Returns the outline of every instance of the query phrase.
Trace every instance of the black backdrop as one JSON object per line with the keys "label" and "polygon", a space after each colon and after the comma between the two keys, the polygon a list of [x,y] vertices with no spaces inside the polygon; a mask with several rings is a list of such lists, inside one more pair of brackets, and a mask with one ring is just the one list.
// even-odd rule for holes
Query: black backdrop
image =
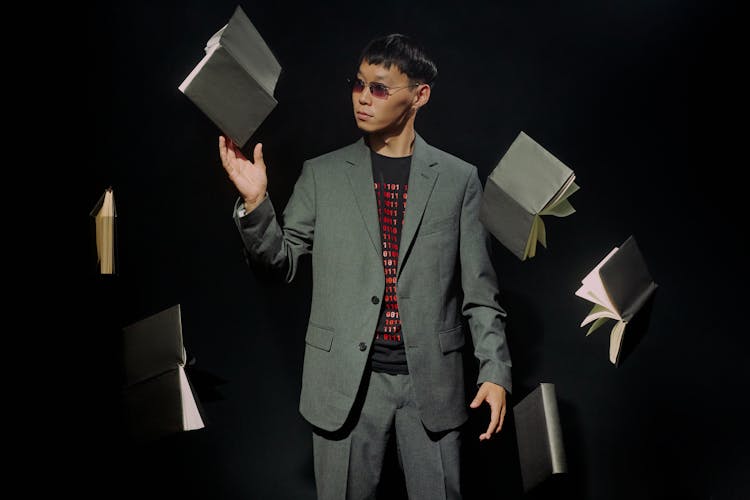
{"label": "black backdrop", "polygon": [[[741,308],[742,198],[733,174],[743,162],[722,153],[738,129],[712,109],[732,104],[725,94],[734,80],[719,56],[741,36],[723,29],[726,7],[699,1],[531,2],[313,2],[291,5],[276,1],[241,4],[284,67],[275,94],[280,103],[245,148],[262,141],[269,170],[269,190],[278,209],[285,205],[304,160],[354,141],[358,136],[345,83],[365,42],[389,31],[410,34],[427,46],[441,73],[429,105],[418,114],[417,129],[427,141],[476,165],[483,182],[521,129],[575,170],[581,190],[570,198],[578,213],[546,222],[550,249],[540,248],[536,258],[521,263],[495,241],[493,258],[509,318],[507,332],[514,363],[514,405],[539,382],[556,383],[570,472],[549,497],[585,499],[683,498],[742,498],[748,466],[742,411],[748,379],[744,360],[749,344]],[[229,18],[236,4],[227,1],[137,2],[100,4],[86,13],[88,143],[93,154],[87,160],[79,233],[89,243],[87,292],[99,359],[116,368],[118,328],[180,302],[185,343],[196,362],[190,372],[206,412],[208,427],[139,447],[110,430],[118,428],[117,377],[87,420],[103,449],[124,460],[103,460],[102,491],[189,498],[314,498],[310,430],[297,411],[304,335],[310,296],[309,260],[293,285],[263,284],[245,267],[230,210],[237,194],[222,170],[217,153],[217,129],[176,88],[200,58],[206,40]],[[572,295],[589,269],[630,234],[635,235],[659,286],[647,334],[619,368],[608,362],[608,328],[587,338],[579,324],[590,304]],[[466,498],[518,498],[522,496],[511,414],[499,439],[481,445],[476,438],[486,425],[487,411],[475,410],[467,427],[464,465]],[[119,271],[117,277],[97,277],[88,211],[108,184],[114,187],[118,213]],[[393,499],[401,481],[391,455],[385,469],[393,474],[382,490]]]}

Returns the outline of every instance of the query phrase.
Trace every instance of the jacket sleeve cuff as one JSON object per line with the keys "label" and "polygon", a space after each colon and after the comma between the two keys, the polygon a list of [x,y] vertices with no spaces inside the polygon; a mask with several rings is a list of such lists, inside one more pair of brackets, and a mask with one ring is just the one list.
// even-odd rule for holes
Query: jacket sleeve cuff
{"label": "jacket sleeve cuff", "polygon": [[483,382],[491,382],[501,386],[510,394],[512,391],[512,383],[510,367],[508,366],[497,366],[491,368],[488,366],[481,369],[477,381],[478,388]]}
{"label": "jacket sleeve cuff", "polygon": [[238,197],[233,210],[233,218],[237,221],[238,227],[243,228],[250,227],[259,221],[265,219],[274,212],[267,191],[263,200],[253,211],[249,212],[246,211],[242,197]]}

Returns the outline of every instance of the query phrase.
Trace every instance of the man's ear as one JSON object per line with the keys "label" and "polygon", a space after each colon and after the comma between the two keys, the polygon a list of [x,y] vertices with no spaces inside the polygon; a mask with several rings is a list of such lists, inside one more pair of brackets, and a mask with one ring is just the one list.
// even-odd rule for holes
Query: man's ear
{"label": "man's ear", "polygon": [[412,106],[417,109],[425,105],[429,101],[431,93],[431,88],[429,84],[420,84],[415,94]]}

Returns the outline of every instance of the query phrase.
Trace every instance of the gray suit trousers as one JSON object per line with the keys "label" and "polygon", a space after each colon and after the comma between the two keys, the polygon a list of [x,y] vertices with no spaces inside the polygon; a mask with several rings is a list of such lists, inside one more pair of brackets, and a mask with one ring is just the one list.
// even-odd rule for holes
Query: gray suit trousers
{"label": "gray suit trousers", "polygon": [[342,429],[331,432],[314,427],[313,436],[314,465],[317,490],[319,500],[355,500],[374,499],[380,478],[385,453],[390,436],[395,432],[399,464],[403,473],[410,500],[447,500],[460,499],[460,428],[439,432],[431,432],[424,427],[417,407],[410,375],[393,375],[367,371],[363,380],[352,413]]}

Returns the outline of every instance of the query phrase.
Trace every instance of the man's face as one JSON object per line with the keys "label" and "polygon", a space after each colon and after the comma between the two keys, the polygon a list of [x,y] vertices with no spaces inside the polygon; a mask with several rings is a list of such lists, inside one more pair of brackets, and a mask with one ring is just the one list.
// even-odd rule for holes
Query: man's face
{"label": "man's face", "polygon": [[[369,133],[385,131],[395,129],[407,122],[412,113],[412,106],[416,100],[415,90],[420,87],[412,86],[407,75],[401,72],[394,64],[387,69],[381,65],[372,65],[365,61],[361,65],[356,77],[366,83],[362,92],[352,91],[352,97],[353,109],[357,125],[362,131]],[[373,96],[370,91],[369,83],[380,83],[390,88],[388,96],[384,99]]]}

